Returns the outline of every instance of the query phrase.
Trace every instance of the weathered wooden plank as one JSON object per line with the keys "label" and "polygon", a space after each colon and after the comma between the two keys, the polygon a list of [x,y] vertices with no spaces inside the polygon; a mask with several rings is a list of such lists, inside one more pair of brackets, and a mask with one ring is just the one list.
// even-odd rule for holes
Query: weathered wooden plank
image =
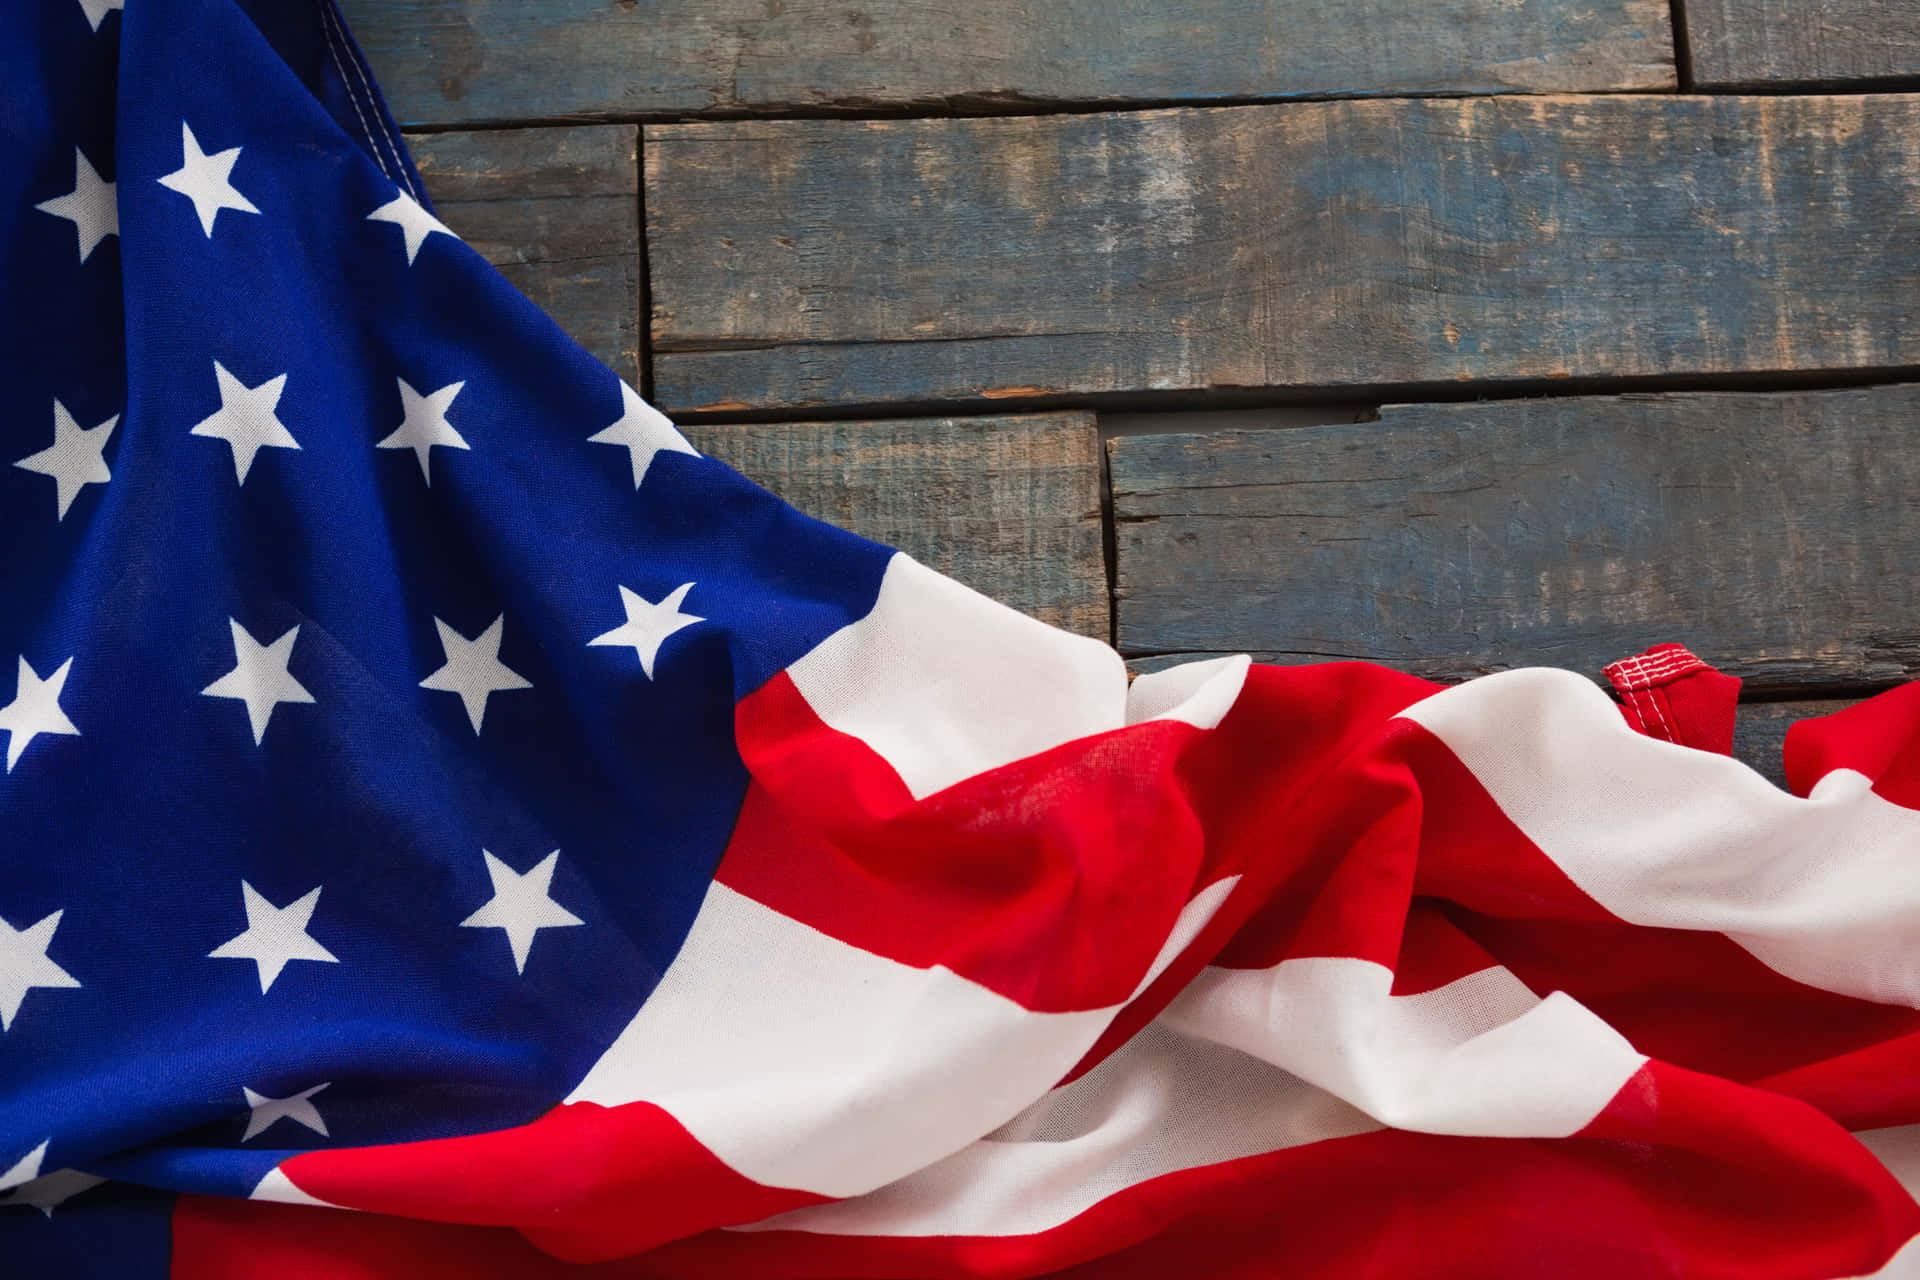
{"label": "weathered wooden plank", "polygon": [[638,118],[721,112],[1032,110],[1060,105],[1366,93],[1557,91],[1664,88],[1675,84],[1670,18],[1665,0],[1347,0],[983,0],[957,6],[941,0],[646,0],[348,0],[344,6],[399,119],[414,124],[521,122],[560,116]]}
{"label": "weathered wooden plank", "polygon": [[644,131],[656,397],[673,412],[768,406],[983,403],[1050,394],[1310,387],[1920,365],[1920,96],[1736,97],[1611,96],[1333,102],[961,120],[727,122],[649,127]]}
{"label": "weathered wooden plank", "polygon": [[1569,398],[1387,407],[1374,425],[1115,438],[1108,443],[1116,527],[1117,642],[1125,652],[1249,650],[1270,661],[1369,658],[1443,680],[1535,663],[1591,671],[1656,641],[1677,640],[1757,690],[1854,689],[1920,676],[1920,527],[1911,500],[1920,483],[1920,384],[1840,391]]}
{"label": "weathered wooden plank", "polygon": [[1078,412],[1020,416],[686,426],[689,440],[807,513],[898,549],[996,599],[1059,626],[1106,641],[1111,635],[1101,508],[1101,454],[1094,417]]}
{"label": "weathered wooden plank", "polygon": [[1704,88],[1740,88],[1920,77],[1920,6],[1909,0],[1686,0],[1686,36],[1694,85]]}
{"label": "weathered wooden plank", "polygon": [[636,130],[630,124],[419,135],[407,142],[442,219],[596,356],[638,387],[640,368],[640,296],[639,185]]}
{"label": "weathered wooden plank", "polygon": [[1799,720],[1832,714],[1858,704],[1856,700],[1840,699],[1750,703],[1739,705],[1735,721],[1734,756],[1755,769],[1783,789],[1786,782],[1782,752],[1787,731]]}

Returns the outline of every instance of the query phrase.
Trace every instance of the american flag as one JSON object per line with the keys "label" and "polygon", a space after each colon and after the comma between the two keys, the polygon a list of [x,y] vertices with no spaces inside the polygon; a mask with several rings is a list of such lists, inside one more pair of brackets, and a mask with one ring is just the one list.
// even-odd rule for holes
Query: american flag
{"label": "american flag", "polygon": [[1610,669],[1618,703],[1578,674],[1531,668],[1445,688],[1363,663],[1271,669],[1224,657],[1130,680],[1113,650],[1033,622],[889,550],[807,519],[687,444],[669,420],[579,348],[443,226],[331,0],[19,0],[0,48],[0,256],[7,324],[0,373],[0,1276],[145,1277],[1620,1276],[1832,1277],[1920,1272],[1920,684],[1792,730],[1785,792],[1727,756],[1737,683],[1668,645]]}

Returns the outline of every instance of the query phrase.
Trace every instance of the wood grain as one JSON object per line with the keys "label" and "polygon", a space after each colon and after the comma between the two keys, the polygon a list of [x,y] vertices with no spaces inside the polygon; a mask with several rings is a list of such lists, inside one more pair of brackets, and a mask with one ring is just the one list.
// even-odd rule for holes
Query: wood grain
{"label": "wood grain", "polygon": [[1250,651],[1273,662],[1362,657],[1446,681],[1527,664],[1590,671],[1657,641],[1676,640],[1759,691],[1849,691],[1920,676],[1920,529],[1910,497],[1920,485],[1920,384],[1826,392],[1590,397],[1387,407],[1376,425],[1113,438],[1108,444],[1116,528],[1116,636],[1124,653]]}
{"label": "wood grain", "polygon": [[555,318],[575,339],[637,387],[640,375],[640,262],[637,135],[633,126],[617,125],[431,134],[408,138],[408,144],[442,220],[498,268],[508,280]]}
{"label": "wood grain", "polygon": [[1030,111],[1065,104],[1108,104],[1299,95],[1654,89],[1674,84],[1671,25],[1665,0],[1284,0],[976,0],[962,6],[937,0],[449,0],[346,0],[344,7],[398,118],[409,124],[515,123],[562,116],[633,119],[715,113]]}
{"label": "wood grain", "polygon": [[1008,605],[1067,629],[1108,641],[1110,622],[1101,510],[1101,455],[1094,418],[1085,412],[1020,416],[686,426],[689,441],[776,493],[807,514],[892,546]]}
{"label": "wood grain", "polygon": [[1693,82],[1701,88],[1745,88],[1883,80],[1920,77],[1920,6],[1909,0],[1686,0],[1686,27]]}
{"label": "wood grain", "polygon": [[1754,768],[1777,786],[1787,787],[1782,753],[1787,732],[1798,720],[1830,715],[1858,704],[1857,700],[1841,699],[1747,703],[1739,705],[1735,721],[1734,757]]}
{"label": "wood grain", "polygon": [[1868,368],[1920,365],[1920,95],[1716,98],[1621,95],[1340,102],[963,120],[737,122],[649,127],[644,132],[657,398],[670,411],[888,403],[981,404],[1052,395]]}

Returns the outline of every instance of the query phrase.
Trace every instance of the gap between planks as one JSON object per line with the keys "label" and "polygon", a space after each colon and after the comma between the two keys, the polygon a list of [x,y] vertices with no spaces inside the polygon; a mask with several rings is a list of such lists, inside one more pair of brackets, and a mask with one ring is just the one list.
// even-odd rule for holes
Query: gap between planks
{"label": "gap between planks", "polygon": [[[403,126],[404,135],[418,135],[591,125],[637,125],[641,127],[707,123],[830,120],[847,122],[934,119],[1030,118],[1131,113],[1170,109],[1204,110],[1362,100],[1439,100],[1568,96],[1566,90],[1500,91],[1435,90],[1431,91],[1322,91],[1269,95],[1237,95],[1199,100],[1188,98],[1131,99],[1126,101],[1027,102],[995,107],[952,107],[940,101],[881,107],[781,106],[764,110],[718,109],[693,112],[588,112],[524,118],[488,118],[447,122],[415,122]],[[1579,90],[1575,97],[1651,97],[1744,95],[1766,89],[1703,90],[1630,88]],[[1857,87],[1864,82],[1838,81],[1834,94],[1875,91]]]}
{"label": "gap between planks", "polygon": [[[864,421],[876,418],[965,417],[1084,410],[1106,417],[1262,413],[1325,415],[1315,421],[1361,423],[1374,420],[1386,404],[1429,404],[1670,394],[1719,391],[1790,392],[1848,389],[1920,381],[1920,364],[1845,370],[1762,371],[1708,374],[1673,374],[1366,384],[1352,387],[1218,388],[1207,391],[1125,391],[927,401],[899,401],[716,410],[674,410],[669,416],[687,424],[739,425],[785,423],[804,417],[808,421]],[[1302,419],[1276,424],[1281,427],[1306,424]]]}

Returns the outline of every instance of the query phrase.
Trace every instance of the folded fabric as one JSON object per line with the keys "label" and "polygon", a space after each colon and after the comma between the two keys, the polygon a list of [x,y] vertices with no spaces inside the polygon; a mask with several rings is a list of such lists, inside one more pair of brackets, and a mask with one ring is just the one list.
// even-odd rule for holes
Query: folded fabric
{"label": "folded fabric", "polygon": [[8,333],[0,357],[0,731],[0,1275],[30,1277],[1090,1276],[1855,1276],[1920,1264],[1920,684],[1791,731],[1785,792],[1728,756],[1737,683],[1672,645],[1610,668],[1618,701],[1580,674],[1530,668],[1443,687],[1361,662],[1278,669],[1224,657],[1130,678],[1112,649],[1029,620],[894,552],[806,518],[694,448],[443,226],[331,0],[37,0],[0,47],[0,255]]}

